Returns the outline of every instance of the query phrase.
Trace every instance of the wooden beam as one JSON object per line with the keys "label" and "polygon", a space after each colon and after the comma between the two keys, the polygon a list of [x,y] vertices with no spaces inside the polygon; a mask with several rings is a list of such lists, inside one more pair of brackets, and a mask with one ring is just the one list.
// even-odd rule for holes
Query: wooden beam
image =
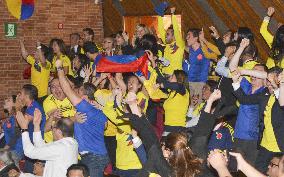
{"label": "wooden beam", "polygon": [[223,33],[228,30],[228,28],[226,24],[224,24],[224,23],[215,12],[215,11],[210,5],[207,1],[199,0],[197,0],[197,2],[199,5],[205,12],[209,17],[213,23],[215,27],[217,27],[219,31]]}

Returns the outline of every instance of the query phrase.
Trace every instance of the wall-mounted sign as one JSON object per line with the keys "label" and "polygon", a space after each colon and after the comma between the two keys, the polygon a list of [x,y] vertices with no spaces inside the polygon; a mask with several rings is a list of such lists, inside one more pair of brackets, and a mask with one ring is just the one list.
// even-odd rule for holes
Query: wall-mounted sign
{"label": "wall-mounted sign", "polygon": [[10,38],[16,38],[17,34],[17,24],[15,23],[6,23],[8,22],[4,23],[4,25],[5,37]]}

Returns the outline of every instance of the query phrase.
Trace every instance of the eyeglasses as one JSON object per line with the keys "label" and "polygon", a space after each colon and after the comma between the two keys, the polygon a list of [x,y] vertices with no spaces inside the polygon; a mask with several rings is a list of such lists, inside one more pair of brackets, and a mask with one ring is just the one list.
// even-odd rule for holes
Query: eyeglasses
{"label": "eyeglasses", "polygon": [[275,167],[273,166],[279,167],[279,165],[272,162],[270,162],[269,165],[271,167]]}

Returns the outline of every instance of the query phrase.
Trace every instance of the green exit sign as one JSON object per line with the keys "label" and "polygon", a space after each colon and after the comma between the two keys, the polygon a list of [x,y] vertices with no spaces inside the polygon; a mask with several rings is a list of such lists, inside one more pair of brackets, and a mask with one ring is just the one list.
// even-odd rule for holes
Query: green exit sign
{"label": "green exit sign", "polygon": [[16,38],[17,32],[17,24],[15,23],[6,23],[8,22],[4,23],[4,27],[5,35],[6,38]]}

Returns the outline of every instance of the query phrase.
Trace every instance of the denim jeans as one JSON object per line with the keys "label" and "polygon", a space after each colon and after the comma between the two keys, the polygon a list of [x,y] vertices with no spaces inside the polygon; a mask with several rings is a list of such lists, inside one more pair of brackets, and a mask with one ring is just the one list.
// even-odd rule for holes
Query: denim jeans
{"label": "denim jeans", "polygon": [[104,169],[109,162],[109,159],[107,154],[105,155],[97,155],[92,153],[88,153],[81,156],[81,163],[86,165],[89,169],[90,173],[90,177],[103,177],[104,171]]}

